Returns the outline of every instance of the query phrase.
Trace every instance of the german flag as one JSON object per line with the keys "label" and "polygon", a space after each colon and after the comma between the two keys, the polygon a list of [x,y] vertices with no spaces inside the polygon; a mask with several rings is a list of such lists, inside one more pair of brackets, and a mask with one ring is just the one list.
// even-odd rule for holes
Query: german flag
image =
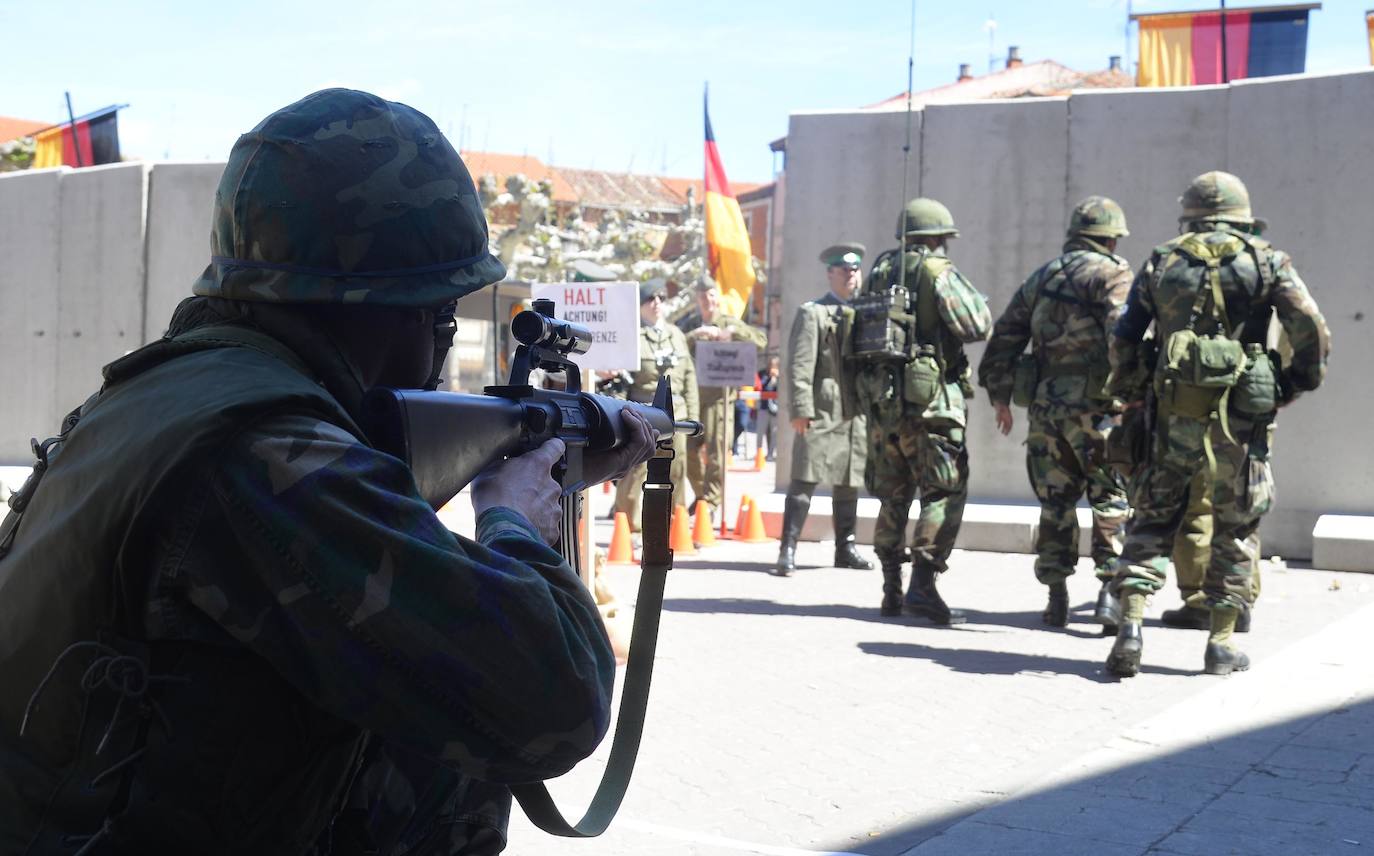
{"label": "german flag", "polygon": [[1221,11],[1140,14],[1131,16],[1139,25],[1139,57],[1138,86],[1147,87],[1216,84],[1242,79],[1304,72],[1309,12],[1321,4],[1311,4],[1232,9]]}
{"label": "german flag", "polygon": [[722,310],[735,317],[742,317],[751,295],[755,280],[751,257],[750,239],[739,204],[730,188],[714,137],[705,94],[703,100],[705,127],[705,238],[707,247],[709,272],[720,288]]}
{"label": "german flag", "polygon": [[1366,11],[1366,17],[1367,33],[1370,51],[1371,65],[1374,65],[1374,10]]}
{"label": "german flag", "polygon": [[65,166],[78,167],[120,162],[117,113],[121,106],[111,106],[77,118],[72,122],[50,127],[34,134],[35,150],[32,168]]}

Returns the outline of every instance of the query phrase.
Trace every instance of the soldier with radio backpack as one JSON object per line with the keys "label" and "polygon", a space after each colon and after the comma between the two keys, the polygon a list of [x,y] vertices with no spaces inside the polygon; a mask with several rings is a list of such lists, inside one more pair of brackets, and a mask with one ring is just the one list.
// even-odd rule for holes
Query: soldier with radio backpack
{"label": "soldier with radio backpack", "polygon": [[[1247,189],[1237,176],[1215,171],[1196,177],[1181,197],[1183,234],[1155,249],[1134,280],[1127,307],[1110,340],[1111,392],[1130,402],[1144,401],[1153,409],[1151,445],[1143,467],[1132,484],[1132,516],[1113,583],[1123,609],[1118,635],[1105,664],[1109,672],[1124,678],[1138,673],[1142,652],[1141,623],[1146,596],[1162,587],[1173,541],[1189,502],[1189,486],[1199,471],[1207,471],[1214,508],[1214,529],[1204,589],[1211,618],[1203,669],[1221,675],[1248,668],[1250,659],[1232,645],[1232,634],[1248,597],[1252,562],[1246,546],[1274,498],[1267,435],[1277,409],[1322,383],[1329,350],[1329,332],[1319,309],[1287,256],[1256,235],[1263,223],[1252,216]],[[1271,316],[1275,315],[1290,339],[1293,354],[1287,365],[1264,347]],[[1142,338],[1152,322],[1161,351],[1152,372],[1142,363]]]}
{"label": "soldier with radio backpack", "polygon": [[[852,396],[854,410],[867,416],[870,436],[864,486],[882,501],[873,539],[883,576],[882,616],[909,613],[942,624],[963,623],[964,613],[948,608],[936,589],[936,576],[946,569],[967,500],[968,462],[965,440],[968,398],[973,392],[963,344],[986,339],[992,321],[986,301],[945,255],[947,240],[959,235],[949,210],[935,199],[919,198],[909,201],[899,215],[896,236],[902,245],[877,257],[861,297],[852,305],[852,327],[845,334],[847,352],[859,366]],[[919,493],[920,514],[909,549],[904,541],[910,506]],[[902,595],[902,567],[909,557],[912,563],[910,586]]]}
{"label": "soldier with radio backpack", "polygon": [[[1009,434],[1013,423],[1010,403],[1028,408],[1027,471],[1042,509],[1036,540],[1036,578],[1050,590],[1042,620],[1050,626],[1065,627],[1070,616],[1066,578],[1074,573],[1078,555],[1077,501],[1086,491],[1093,515],[1091,554],[1101,586],[1098,620],[1110,621],[1111,594],[1108,590],[1128,511],[1125,481],[1106,461],[1106,438],[1114,405],[1103,389],[1107,378],[1107,340],[1124,307],[1131,283],[1131,266],[1114,252],[1118,238],[1128,235],[1124,211],[1112,200],[1096,195],[1081,202],[1072,212],[1064,252],[1028,276],[997,322],[979,367],[979,383],[988,390],[1001,434]],[[1028,342],[1031,353],[1022,353]]]}

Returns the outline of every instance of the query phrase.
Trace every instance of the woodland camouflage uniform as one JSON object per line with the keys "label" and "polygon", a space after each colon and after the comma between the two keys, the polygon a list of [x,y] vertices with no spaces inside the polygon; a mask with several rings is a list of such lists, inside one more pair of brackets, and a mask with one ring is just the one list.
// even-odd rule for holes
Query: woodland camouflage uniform
{"label": "woodland camouflage uniform", "polygon": [[[1207,672],[1221,674],[1248,667],[1249,660],[1231,645],[1231,634],[1250,594],[1250,538],[1273,499],[1273,480],[1269,462],[1268,431],[1276,408],[1322,383],[1329,351],[1329,330],[1316,304],[1288,256],[1257,236],[1245,185],[1232,174],[1213,172],[1197,177],[1182,197],[1184,234],[1156,248],[1135,278],[1127,306],[1110,343],[1114,392],[1129,401],[1148,395],[1155,416],[1150,454],[1131,488],[1133,513],[1113,584],[1123,600],[1124,621],[1106,665],[1112,673],[1128,677],[1138,671],[1142,644],[1139,626],[1146,596],[1162,587],[1173,542],[1189,501],[1189,491],[1200,469],[1210,472],[1214,528],[1204,589],[1213,620],[1204,662]],[[1197,390],[1220,394],[1223,389],[1184,381],[1222,371],[1224,351],[1174,348],[1191,337],[1213,336],[1212,342],[1236,341],[1244,345],[1243,375],[1208,407]],[[1271,317],[1275,315],[1289,338],[1293,354],[1285,366],[1263,349]],[[1153,371],[1142,365],[1142,338],[1152,323],[1162,352]],[[1192,372],[1184,372],[1182,359],[1194,353]]]}
{"label": "woodland camouflage uniform", "polygon": [[[1107,376],[1107,340],[1127,300],[1131,281],[1130,265],[1101,243],[1127,234],[1124,214],[1115,202],[1094,196],[1077,205],[1071,217],[1069,235],[1062,254],[1029,275],[997,322],[979,367],[979,381],[995,405],[1011,403],[1015,373],[1020,370],[1028,399],[1027,469],[1033,490],[1042,507],[1036,542],[1036,578],[1051,589],[1051,602],[1045,617],[1048,623],[1062,627],[1068,620],[1067,592],[1063,583],[1074,571],[1078,556],[1077,500],[1086,492],[1093,516],[1091,554],[1099,580],[1110,580],[1119,550],[1128,508],[1124,478],[1106,462],[1104,421],[1113,408],[1103,389]],[[1028,343],[1032,346],[1029,357],[1022,353]]]}

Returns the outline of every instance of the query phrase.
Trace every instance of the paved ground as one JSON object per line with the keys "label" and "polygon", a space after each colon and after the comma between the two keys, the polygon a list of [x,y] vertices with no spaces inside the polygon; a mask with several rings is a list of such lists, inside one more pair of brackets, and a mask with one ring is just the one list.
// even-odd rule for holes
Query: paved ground
{"label": "paved ground", "polygon": [[[969,624],[949,629],[877,616],[878,573],[826,569],[831,544],[803,544],[801,562],[815,566],[785,580],[766,575],[777,546],[729,543],[681,560],[670,578],[648,726],[636,777],[621,814],[606,836],[586,842],[551,838],[515,818],[510,852],[516,854],[860,854],[1286,854],[1349,854],[1374,849],[1374,669],[1365,661],[1374,633],[1374,577],[1289,569],[1270,570],[1252,634],[1240,637],[1258,665],[1246,674],[1221,679],[1199,675],[1205,634],[1160,627],[1154,617],[1178,600],[1172,592],[1155,599],[1147,623],[1144,673],[1119,683],[1100,668],[1110,644],[1086,619],[1097,586],[1085,568],[1069,582],[1076,618],[1066,631],[1044,630],[1037,617],[1044,598],[1027,555],[958,552],[941,584],[949,602],[972,610]],[[551,789],[574,816],[586,803],[605,757],[604,749]],[[632,601],[638,571],[621,567],[610,571],[619,595]],[[732,497],[740,489],[771,489],[771,477],[733,474]]]}

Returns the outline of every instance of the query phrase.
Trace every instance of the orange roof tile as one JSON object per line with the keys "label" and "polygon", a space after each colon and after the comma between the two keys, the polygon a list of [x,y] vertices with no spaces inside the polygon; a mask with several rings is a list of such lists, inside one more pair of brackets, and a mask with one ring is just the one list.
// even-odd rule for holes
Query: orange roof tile
{"label": "orange roof tile", "polygon": [[52,122],[41,122],[10,117],[0,116],[0,142],[5,142],[26,136],[30,136],[35,132],[51,126]]}
{"label": "orange roof tile", "polygon": [[476,182],[486,175],[495,175],[499,188],[504,191],[504,180],[512,175],[521,174],[534,181],[550,180],[553,190],[553,199],[560,201],[574,201],[577,196],[556,169],[531,156],[465,150],[460,153],[464,162]]}

